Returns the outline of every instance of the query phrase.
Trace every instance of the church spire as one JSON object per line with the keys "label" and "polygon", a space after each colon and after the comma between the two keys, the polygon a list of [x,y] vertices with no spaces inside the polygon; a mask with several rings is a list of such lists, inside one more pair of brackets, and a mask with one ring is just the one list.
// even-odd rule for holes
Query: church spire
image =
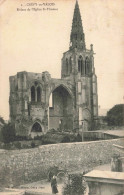
{"label": "church spire", "polygon": [[85,43],[85,36],[83,32],[82,22],[81,18],[80,11],[78,3],[78,1],[76,0],[76,2],[74,12],[73,18],[72,27],[70,38],[70,49],[76,48],[81,49],[85,50],[84,49],[86,48]]}

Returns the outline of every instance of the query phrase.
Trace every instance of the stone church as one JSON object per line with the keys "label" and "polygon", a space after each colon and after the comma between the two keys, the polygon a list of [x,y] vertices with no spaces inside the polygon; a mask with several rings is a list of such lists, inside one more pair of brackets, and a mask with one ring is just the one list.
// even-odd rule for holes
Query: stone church
{"label": "stone church", "polygon": [[22,136],[33,137],[44,134],[49,130],[52,129],[64,131],[71,131],[75,132],[89,131],[95,129],[97,124],[98,114],[98,106],[97,83],[97,78],[95,74],[94,61],[94,56],[93,45],[90,46],[90,50],[86,49],[85,39],[79,7],[78,2],[76,1],[73,18],[72,24],[72,28],[70,36],[70,43],[69,50],[63,53],[63,56],[61,62],[61,78],[59,79],[51,78],[51,75],[47,71],[40,73],[24,72],[19,72],[14,76],[10,76],[10,96],[9,100],[10,110],[10,120],[15,124],[16,130],[16,134]]}

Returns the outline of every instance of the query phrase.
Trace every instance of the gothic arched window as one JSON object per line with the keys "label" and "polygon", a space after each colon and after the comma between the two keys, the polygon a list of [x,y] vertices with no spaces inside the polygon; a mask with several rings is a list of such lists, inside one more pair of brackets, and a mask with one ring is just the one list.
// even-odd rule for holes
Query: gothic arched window
{"label": "gothic arched window", "polygon": [[41,102],[41,89],[38,85],[37,90],[37,102]]}
{"label": "gothic arched window", "polygon": [[31,101],[34,102],[35,100],[35,87],[33,85],[31,88]]}
{"label": "gothic arched window", "polygon": [[68,59],[66,59],[66,70],[67,76],[69,73],[69,66]]}
{"label": "gothic arched window", "polygon": [[72,58],[70,56],[70,64],[69,62],[70,66],[70,74],[72,71]]}
{"label": "gothic arched window", "polygon": [[81,60],[82,56],[80,56],[78,60],[78,72],[81,72]]}
{"label": "gothic arched window", "polygon": [[32,132],[42,132],[42,129],[41,125],[37,122],[35,122],[32,127]]}
{"label": "gothic arched window", "polygon": [[85,71],[84,63],[83,60],[82,56],[79,56],[78,63],[78,72],[82,73],[80,74],[83,75],[84,75]]}
{"label": "gothic arched window", "polygon": [[90,62],[88,57],[86,57],[85,62],[85,74],[89,74],[90,72]]}

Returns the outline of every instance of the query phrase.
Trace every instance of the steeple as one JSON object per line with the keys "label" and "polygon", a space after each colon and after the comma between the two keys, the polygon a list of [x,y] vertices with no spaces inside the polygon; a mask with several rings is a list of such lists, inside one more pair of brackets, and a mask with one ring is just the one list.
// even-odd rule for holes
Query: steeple
{"label": "steeple", "polygon": [[70,38],[70,49],[76,48],[81,49],[85,50],[84,49],[86,48],[85,43],[85,36],[83,32],[82,22],[81,18],[80,11],[78,3],[78,1],[76,0],[76,2],[74,12],[73,18],[72,27]]}

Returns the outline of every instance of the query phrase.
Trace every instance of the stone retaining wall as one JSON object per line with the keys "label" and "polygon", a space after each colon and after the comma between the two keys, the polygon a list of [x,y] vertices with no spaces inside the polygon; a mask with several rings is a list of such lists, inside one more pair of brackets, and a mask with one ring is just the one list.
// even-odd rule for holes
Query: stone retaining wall
{"label": "stone retaining wall", "polygon": [[117,139],[120,137],[116,135],[107,134],[106,132],[98,131],[86,131],[88,132],[84,132],[83,135],[84,140],[86,141],[89,140],[87,141],[104,140],[113,139]]}
{"label": "stone retaining wall", "polygon": [[123,145],[124,139],[116,139],[112,140],[94,141],[90,142],[70,143],[47,145],[40,146],[39,148],[29,149],[16,150],[10,151],[0,151],[0,186],[9,186],[14,185],[14,186],[30,182],[39,180],[43,178],[46,178],[48,170],[51,166],[57,166],[61,169],[67,168],[70,171],[87,171],[92,169],[100,163],[104,164],[109,163],[113,152],[114,154],[113,144]]}

